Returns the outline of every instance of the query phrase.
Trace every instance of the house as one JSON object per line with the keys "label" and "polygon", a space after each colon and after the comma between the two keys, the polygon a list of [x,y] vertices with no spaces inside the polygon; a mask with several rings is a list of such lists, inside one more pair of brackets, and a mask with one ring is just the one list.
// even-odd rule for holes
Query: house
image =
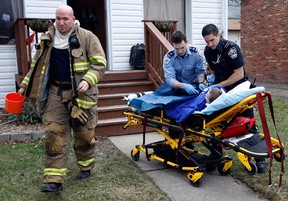
{"label": "house", "polygon": [[241,20],[240,11],[240,5],[228,5],[228,39],[234,42],[238,45],[241,46],[241,38],[240,33],[241,25],[240,18]]}
{"label": "house", "polygon": [[[178,8],[177,13],[170,18],[161,17],[157,16],[153,19],[148,19],[153,21],[160,20],[174,20],[179,21],[179,29],[183,30],[187,35],[189,42],[198,48],[202,53],[205,46],[201,33],[202,28],[205,24],[212,23],[216,24],[223,32],[226,37],[228,24],[227,19],[228,8],[227,1],[217,0],[207,2],[203,2],[195,0],[98,0],[96,4],[94,0],[31,0],[2,0],[1,7],[5,8],[0,10],[0,16],[2,16],[1,29],[4,23],[5,27],[10,22],[10,28],[13,28],[13,24],[19,17],[30,18],[46,18],[53,19],[55,16],[55,9],[60,5],[67,4],[74,8],[76,17],[80,20],[81,26],[91,30],[98,36],[106,53],[109,71],[115,71],[132,70],[129,61],[130,49],[134,44],[144,42],[144,29],[143,22],[145,12],[152,16],[151,12],[145,5],[149,5],[157,9],[152,11],[162,15],[169,10],[173,10],[173,8]],[[18,69],[23,67],[17,61],[16,45],[13,40],[13,33],[8,34],[0,31],[0,107],[3,107],[5,102],[5,96],[8,92],[16,90],[15,78],[15,74],[18,74]],[[167,9],[160,9],[163,2]],[[26,38],[30,37],[27,34]]]}
{"label": "house", "polygon": [[250,1],[244,0],[241,4],[241,46],[242,52],[245,58],[246,68],[249,74],[250,78],[255,79],[259,82],[286,84],[288,83],[288,50],[287,46],[288,36],[288,23],[287,0],[283,1],[266,1],[262,0],[256,1]]}

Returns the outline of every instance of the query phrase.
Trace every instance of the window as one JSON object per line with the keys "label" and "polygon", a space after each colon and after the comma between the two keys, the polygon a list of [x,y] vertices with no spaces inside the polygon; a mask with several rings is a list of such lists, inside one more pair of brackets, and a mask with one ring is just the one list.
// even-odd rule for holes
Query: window
{"label": "window", "polygon": [[14,23],[19,17],[23,17],[23,0],[1,0],[0,13],[0,45],[9,44],[14,44],[14,26],[13,28]]}

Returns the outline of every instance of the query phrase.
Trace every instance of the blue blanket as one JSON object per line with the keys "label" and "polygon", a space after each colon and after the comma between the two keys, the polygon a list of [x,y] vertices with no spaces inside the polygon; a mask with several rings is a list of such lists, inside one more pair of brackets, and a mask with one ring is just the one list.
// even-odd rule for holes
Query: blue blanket
{"label": "blue blanket", "polygon": [[161,85],[156,91],[150,94],[145,95],[141,97],[132,99],[129,106],[133,107],[138,111],[144,112],[156,108],[160,108],[164,110],[167,116],[175,120],[179,124],[186,120],[191,114],[195,113],[199,113],[208,115],[214,112],[219,110],[233,105],[237,103],[247,97],[258,92],[264,92],[266,88],[262,87],[258,87],[241,91],[224,93],[220,96],[214,101],[206,107],[206,102],[205,97],[209,89],[215,87],[222,88],[218,85],[214,85],[208,88],[198,95],[189,96],[185,95],[180,96],[172,95],[170,94],[175,94],[175,91],[165,85]]}
{"label": "blue blanket", "polygon": [[138,111],[146,111],[150,110],[154,108],[163,108],[163,106],[171,104],[179,104],[188,100],[195,98],[196,95],[186,95],[179,90],[176,90],[172,88],[165,83],[163,83],[156,91],[150,94],[145,95],[141,97],[132,99],[130,102],[129,106],[133,107]]}

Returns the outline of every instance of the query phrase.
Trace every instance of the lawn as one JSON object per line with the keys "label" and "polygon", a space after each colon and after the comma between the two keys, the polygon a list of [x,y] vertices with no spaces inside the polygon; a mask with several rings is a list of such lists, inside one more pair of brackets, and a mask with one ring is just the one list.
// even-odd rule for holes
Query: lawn
{"label": "lawn", "polygon": [[[136,201],[169,200],[168,196],[159,189],[148,176],[144,173],[125,155],[120,151],[107,139],[104,138],[97,141],[96,160],[96,167],[90,179],[81,181],[75,179],[78,170],[75,164],[74,154],[71,148],[69,160],[69,171],[66,176],[64,184],[64,192],[45,194],[40,192],[43,179],[43,142],[41,141],[0,145],[0,160],[1,168],[0,175],[1,181],[0,196],[0,200],[6,201],[15,200],[64,200],[99,200]],[[251,176],[247,175],[243,167],[236,157],[236,152],[231,150],[226,153],[233,157],[233,165],[231,169],[231,175],[270,200],[275,201],[281,201],[288,200],[288,179],[286,173],[283,178],[283,187],[281,192],[277,194],[278,188],[278,182],[280,171],[280,163],[273,160],[272,180],[273,184],[271,188],[268,188],[268,172]],[[287,126],[288,118],[288,98],[283,98],[273,97],[274,110],[277,127],[283,143],[288,146]],[[271,136],[276,137],[267,104],[265,104],[266,110],[266,114],[269,125]],[[254,111],[257,118],[257,125],[261,128],[261,124],[258,111]],[[285,159],[285,166],[288,167],[288,163]]]}
{"label": "lawn", "polygon": [[[233,166],[231,170],[231,175],[235,178],[239,179],[249,187],[262,194],[270,200],[288,200],[288,180],[287,173],[284,174],[283,179],[283,185],[281,193],[277,193],[278,189],[278,184],[280,172],[280,163],[273,160],[272,177],[272,182],[273,184],[271,188],[268,188],[268,181],[269,176],[268,171],[262,174],[257,174],[252,177],[247,175],[245,171],[243,171],[243,167],[240,163],[236,158],[236,154],[233,154],[234,161]],[[281,139],[284,144],[286,150],[285,153],[287,156],[288,138],[287,132],[288,120],[288,98],[272,97],[273,101],[273,105],[277,129]],[[271,136],[277,139],[276,133],[274,127],[268,107],[268,103],[266,101],[265,108],[266,116]],[[255,115],[257,120],[257,124],[262,131],[261,120],[259,116],[259,111],[255,110]],[[288,160],[285,160],[285,166],[287,170],[288,164]],[[233,151],[229,151],[230,156]],[[269,160],[267,158],[267,163]],[[269,162],[268,164],[267,168],[269,166]]]}
{"label": "lawn", "polygon": [[97,141],[96,160],[96,166],[92,174],[91,178],[81,181],[75,179],[78,170],[75,163],[73,152],[71,148],[69,159],[69,171],[66,176],[64,184],[64,191],[55,193],[44,193],[40,192],[43,180],[43,141],[29,142],[21,144],[4,144],[0,145],[0,161],[1,167],[0,176],[1,180],[0,197],[0,201],[16,201],[29,200],[33,201],[58,200],[64,201],[69,200],[102,201],[106,200],[113,201],[136,201],[141,200],[146,201],[159,200],[164,201],[169,200],[166,194],[161,191],[146,174],[141,171],[131,160],[114,146],[109,140],[105,138]]}

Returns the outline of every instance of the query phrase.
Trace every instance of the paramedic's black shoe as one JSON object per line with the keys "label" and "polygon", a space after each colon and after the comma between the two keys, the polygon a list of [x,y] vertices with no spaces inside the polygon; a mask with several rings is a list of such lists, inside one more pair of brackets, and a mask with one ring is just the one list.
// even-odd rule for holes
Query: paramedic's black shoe
{"label": "paramedic's black shoe", "polygon": [[85,179],[91,176],[91,171],[89,170],[85,171],[80,171],[77,176],[76,178],[79,180]]}
{"label": "paramedic's black shoe", "polygon": [[63,189],[62,183],[54,183],[50,182],[52,183],[47,183],[42,187],[41,192],[45,192],[45,193],[49,192],[53,192],[62,191]]}
{"label": "paramedic's black shoe", "polygon": [[265,159],[261,160],[263,159],[259,160],[260,159],[256,160],[257,171],[258,173],[262,173],[266,171],[266,165],[267,167],[266,160]]}

